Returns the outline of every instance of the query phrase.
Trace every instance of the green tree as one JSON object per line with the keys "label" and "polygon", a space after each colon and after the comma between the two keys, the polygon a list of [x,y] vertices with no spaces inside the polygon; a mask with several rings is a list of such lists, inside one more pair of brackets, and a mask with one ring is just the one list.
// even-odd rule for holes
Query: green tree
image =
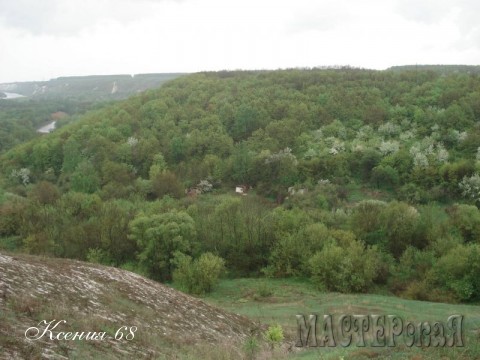
{"label": "green tree", "polygon": [[140,214],[131,221],[129,226],[130,230],[130,238],[137,242],[140,251],[139,256],[139,263],[147,272],[152,278],[164,281],[171,279],[172,273],[172,265],[171,261],[177,251],[187,254],[191,251],[196,234],[194,221],[187,213],[180,211],[172,211],[167,213],[151,215]]}
{"label": "green tree", "polygon": [[398,184],[399,180],[399,176],[396,170],[390,166],[387,165],[385,166],[380,165],[375,167],[372,171],[371,180],[377,188],[385,187],[389,188],[394,187]]}
{"label": "green tree", "polygon": [[388,204],[381,215],[382,226],[386,239],[386,247],[396,258],[400,257],[404,250],[410,245],[422,248],[426,246],[425,240],[420,232],[421,228],[419,227],[420,221],[420,216],[418,211],[413,207],[405,203],[394,201]]}
{"label": "green tree", "polygon": [[91,194],[98,190],[100,184],[100,180],[96,171],[92,164],[88,161],[84,161],[79,164],[74,172],[71,177],[71,190],[73,191],[87,193]]}
{"label": "green tree", "polygon": [[33,186],[29,193],[29,197],[33,200],[43,205],[50,204],[54,204],[60,197],[60,193],[57,187],[51,183],[47,181],[41,181]]}
{"label": "green tree", "polygon": [[363,200],[354,208],[350,217],[350,227],[359,239],[363,240],[368,244],[380,244],[384,242],[385,234],[381,216],[387,205],[385,202],[376,200]]}
{"label": "green tree", "polygon": [[80,143],[72,136],[70,136],[63,146],[63,162],[62,171],[65,173],[72,173],[80,162],[82,160]]}
{"label": "green tree", "polygon": [[175,174],[169,171],[165,171],[157,174],[152,180],[152,189],[154,193],[158,198],[162,198],[163,196],[168,195],[174,198],[181,198],[184,194],[184,188],[180,182],[177,178]]}
{"label": "green tree", "polygon": [[114,265],[118,266],[129,261],[136,260],[134,256],[137,250],[137,245],[135,241],[128,237],[129,223],[133,218],[133,205],[127,201],[123,200],[103,202],[98,215],[98,221],[100,229],[100,238],[101,248],[108,256],[112,261]]}
{"label": "green tree", "polygon": [[150,180],[152,180],[158,176],[158,175],[167,171],[168,167],[168,166],[164,158],[163,154],[159,153],[155,155],[154,155],[152,164],[149,170],[149,176]]}
{"label": "green tree", "polygon": [[251,173],[253,165],[253,153],[248,149],[248,145],[243,141],[235,146],[231,159],[232,164],[231,165],[232,170],[231,175],[232,179],[237,182],[243,184],[247,184],[251,183],[252,178]]}

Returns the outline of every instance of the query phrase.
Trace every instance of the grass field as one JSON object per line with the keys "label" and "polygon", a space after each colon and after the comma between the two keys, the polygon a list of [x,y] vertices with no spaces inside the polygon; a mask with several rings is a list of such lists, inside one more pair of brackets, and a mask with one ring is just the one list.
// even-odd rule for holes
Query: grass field
{"label": "grass field", "polygon": [[385,359],[480,359],[480,306],[436,303],[406,300],[391,296],[329,293],[320,293],[306,280],[284,279],[237,279],[235,280],[223,280],[215,290],[204,298],[205,301],[230,311],[247,316],[262,323],[279,324],[283,327],[287,342],[293,345],[296,339],[296,314],[303,314],[307,318],[309,314],[333,314],[334,319],[342,314],[361,315],[375,314],[384,315],[396,315],[406,322],[440,321],[446,324],[447,318],[453,314],[464,315],[464,347],[439,348],[421,347],[407,347],[400,336],[395,347],[376,348],[369,346],[368,340],[365,347],[352,346],[343,348],[339,345],[329,348],[299,348],[291,346],[291,351],[287,357],[293,359],[366,359],[370,358]]}

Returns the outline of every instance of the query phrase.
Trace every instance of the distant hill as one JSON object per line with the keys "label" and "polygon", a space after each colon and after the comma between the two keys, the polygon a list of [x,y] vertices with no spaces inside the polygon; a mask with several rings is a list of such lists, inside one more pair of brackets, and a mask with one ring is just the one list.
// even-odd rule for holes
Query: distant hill
{"label": "distant hill", "polygon": [[480,65],[404,65],[402,66],[394,66],[387,69],[387,71],[394,71],[398,72],[407,71],[432,71],[444,74],[464,73],[473,74],[480,74]]}
{"label": "distant hill", "polygon": [[[221,310],[171,288],[124,270],[69,260],[44,258],[17,254],[10,256],[0,254],[0,359],[78,358],[85,359],[118,359],[161,358],[187,352],[196,344],[218,345],[228,343],[233,349],[249,335],[253,322],[244,317]],[[54,334],[58,331],[81,332],[107,332],[105,340],[52,340],[46,336],[35,341],[25,339],[25,331],[31,327],[36,327],[43,320],[49,321],[67,320],[55,329]],[[115,333],[123,326],[133,327],[133,339],[124,339],[130,331],[123,328],[124,338],[120,340],[114,340]],[[36,333],[31,330],[31,337]]]}
{"label": "distant hill", "polygon": [[88,101],[109,100],[115,100],[127,98],[130,95],[150,89],[159,87],[167,81],[183,75],[179,73],[169,73],[167,74],[150,74],[128,75],[106,75],[63,77],[58,78],[47,81],[21,82],[0,84],[0,92],[8,92],[20,94],[30,98],[43,99],[72,99]]}
{"label": "distant hill", "polygon": [[143,91],[160,87],[167,82],[183,75],[177,74],[110,75],[106,76],[62,77],[48,81],[32,82],[20,82],[4,84],[0,84],[0,153],[14,146],[37,136],[38,129],[57,120],[53,114],[60,112],[69,115],[63,122],[57,122],[56,127],[61,127],[65,122],[74,121],[69,118],[81,114],[89,110],[100,107],[107,103],[124,99]]}

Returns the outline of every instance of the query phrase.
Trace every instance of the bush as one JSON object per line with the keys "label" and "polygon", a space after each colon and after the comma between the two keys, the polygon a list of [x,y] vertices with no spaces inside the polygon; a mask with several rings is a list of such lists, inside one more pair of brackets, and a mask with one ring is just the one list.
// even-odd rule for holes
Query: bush
{"label": "bush", "polygon": [[465,242],[471,242],[480,240],[480,212],[476,206],[463,204],[459,204],[451,207],[448,211],[451,218],[451,223],[459,232],[463,238]]}
{"label": "bush", "polygon": [[394,187],[399,183],[399,177],[398,173],[395,169],[388,165],[384,166],[380,165],[373,168],[371,176],[371,182],[378,188],[387,187],[385,188]]}
{"label": "bush", "polygon": [[101,264],[105,265],[112,266],[113,262],[108,252],[102,249],[95,248],[91,248],[88,250],[87,257],[87,261],[92,263]]}
{"label": "bush", "polygon": [[428,202],[430,194],[426,191],[413,183],[408,183],[404,185],[397,191],[398,199],[406,202],[412,204],[423,204]]}
{"label": "bush", "polygon": [[480,246],[476,244],[471,244],[467,245],[460,245],[450,251],[439,259],[427,275],[427,281],[433,287],[438,287],[441,289],[446,290],[454,294],[458,300],[465,301],[472,301],[480,299],[480,283],[478,280],[480,277]]}
{"label": "bush", "polygon": [[256,291],[255,300],[256,300],[269,297],[273,295],[273,289],[267,282],[263,282],[257,287]]}
{"label": "bush", "polygon": [[405,203],[394,201],[389,203],[380,216],[387,243],[387,249],[391,252],[394,257],[399,258],[403,252],[408,246],[412,245],[420,248],[425,246],[425,240],[420,227],[420,214],[415,208]]}
{"label": "bush", "polygon": [[283,330],[281,326],[277,324],[278,325],[273,325],[269,326],[268,330],[264,333],[264,337],[265,339],[270,345],[272,349],[283,341],[284,337]]}
{"label": "bush", "polygon": [[426,285],[424,282],[416,281],[411,282],[402,293],[401,296],[407,299],[414,300],[426,301],[430,300],[430,290]]}
{"label": "bush", "polygon": [[350,220],[350,227],[355,233],[358,238],[365,241],[368,244],[377,244],[382,242],[385,236],[382,230],[382,224],[380,215],[383,213],[387,205],[385,202],[376,200],[363,200],[354,208]]}
{"label": "bush", "polygon": [[376,247],[365,247],[363,243],[354,239],[353,241],[344,248],[332,243],[325,246],[322,251],[316,253],[309,261],[310,268],[312,275],[312,281],[321,289],[330,291],[351,292],[365,292],[371,287],[381,264],[380,263],[381,254]]}
{"label": "bush", "polygon": [[203,254],[197,259],[193,261],[191,257],[179,252],[177,252],[172,262],[177,266],[173,273],[173,278],[174,282],[179,284],[186,292],[193,294],[202,294],[210,292],[218,282],[220,276],[225,270],[225,261],[221,258],[209,252]]}
{"label": "bush", "polygon": [[435,264],[435,254],[431,251],[422,251],[412,247],[408,247],[404,252],[399,260],[398,265],[396,269],[394,278],[396,283],[407,283],[416,280],[422,280],[427,272]]}

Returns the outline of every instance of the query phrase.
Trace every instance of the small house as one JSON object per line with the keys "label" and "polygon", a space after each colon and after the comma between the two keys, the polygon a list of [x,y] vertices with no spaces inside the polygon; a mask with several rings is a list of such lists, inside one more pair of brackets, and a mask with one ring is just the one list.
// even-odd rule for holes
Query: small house
{"label": "small house", "polygon": [[247,185],[237,185],[235,189],[236,194],[247,195],[249,188]]}

